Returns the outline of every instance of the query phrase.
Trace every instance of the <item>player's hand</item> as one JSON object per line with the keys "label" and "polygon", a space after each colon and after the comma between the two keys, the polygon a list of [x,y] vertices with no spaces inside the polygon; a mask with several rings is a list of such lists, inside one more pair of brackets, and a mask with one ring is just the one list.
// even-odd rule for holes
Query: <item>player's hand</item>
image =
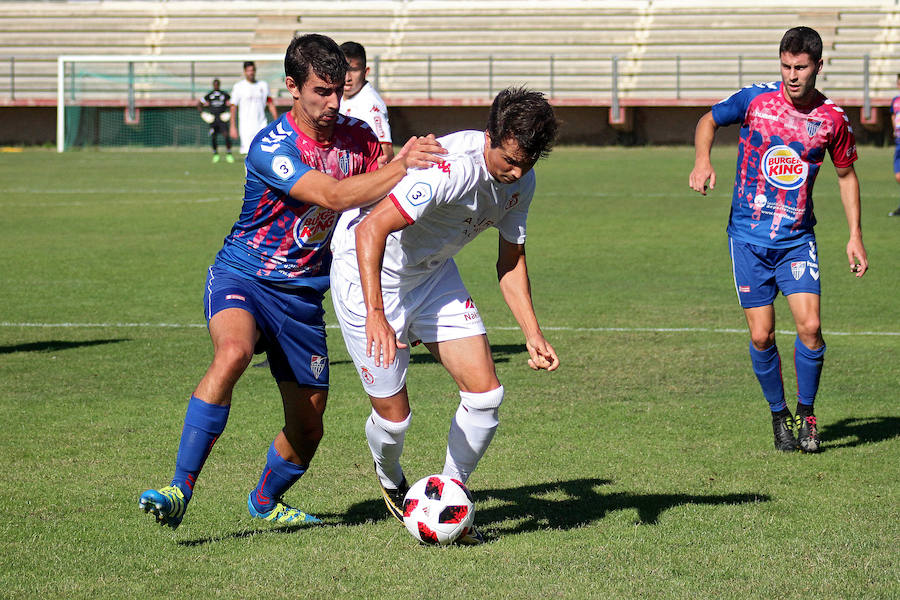
{"label": "player's hand", "polygon": [[388,322],[382,310],[370,310],[367,314],[365,327],[366,331],[366,357],[374,357],[376,366],[382,366],[386,368],[394,362],[398,348],[402,349],[408,346],[398,340],[395,331]]}
{"label": "player's hand", "polygon": [[413,168],[428,168],[433,164],[441,160],[440,155],[447,153],[447,150],[442,147],[433,134],[419,137],[414,136],[410,138],[394,158],[392,162],[401,161],[406,169]]}
{"label": "player's hand", "polygon": [[526,340],[526,348],[529,353],[528,366],[534,370],[540,370],[555,371],[559,366],[560,362],[555,350],[549,342],[541,336],[534,336],[533,338]]}
{"label": "player's hand", "polygon": [[857,238],[851,238],[847,245],[846,251],[851,272],[858,278],[862,277],[868,269],[868,263],[866,251],[861,240]]}
{"label": "player's hand", "polygon": [[[716,174],[710,163],[696,163],[689,177],[689,187],[705,196],[707,188],[711,190],[715,188],[716,178]],[[707,180],[709,184],[707,187]]]}
{"label": "player's hand", "polygon": [[238,137],[238,133],[236,128],[233,123],[232,124],[229,129],[229,134],[232,139],[237,139]]}

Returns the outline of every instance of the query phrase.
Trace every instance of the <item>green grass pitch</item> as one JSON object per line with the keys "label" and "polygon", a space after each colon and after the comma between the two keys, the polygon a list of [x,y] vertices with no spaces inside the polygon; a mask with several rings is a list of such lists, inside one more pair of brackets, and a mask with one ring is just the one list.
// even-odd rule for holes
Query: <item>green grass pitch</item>
{"label": "green grass pitch", "polygon": [[[886,217],[900,196],[891,172],[891,149],[863,148],[857,168],[862,182],[864,233],[872,268],[861,281],[850,276],[844,250],[848,234],[833,169],[827,160],[815,189],[827,354],[817,407],[825,451],[818,455],[780,455],[773,450],[767,407],[750,368],[745,324],[733,290],[724,228],[729,208],[736,148],[722,145],[713,151],[720,185],[705,198],[688,190],[692,148],[559,148],[538,169],[538,190],[529,221],[528,259],[538,315],[563,364],[556,374],[529,371],[522,339],[495,282],[496,233],[486,232],[459,255],[460,269],[486,321],[506,399],[497,436],[470,483],[478,505],[476,518],[490,542],[480,547],[423,548],[386,514],[374,481],[362,427],[369,409],[337,330],[329,329],[333,378],[324,439],[313,466],[285,499],[325,519],[324,527],[277,528],[250,519],[244,505],[282,418],[279,397],[266,369],[250,368],[238,385],[228,427],[206,464],[184,523],[176,532],[161,529],[137,507],[140,492],[169,482],[188,396],[212,357],[201,307],[205,270],[241,207],[243,165],[210,164],[208,152],[26,152],[0,155],[0,515],[0,598],[709,598],[897,598],[900,594],[900,404],[900,219]],[[422,350],[415,350],[409,377],[414,415],[403,462],[411,479],[441,470],[448,423],[458,399],[452,380]],[[787,393],[794,395],[792,318],[780,297],[777,312]]]}

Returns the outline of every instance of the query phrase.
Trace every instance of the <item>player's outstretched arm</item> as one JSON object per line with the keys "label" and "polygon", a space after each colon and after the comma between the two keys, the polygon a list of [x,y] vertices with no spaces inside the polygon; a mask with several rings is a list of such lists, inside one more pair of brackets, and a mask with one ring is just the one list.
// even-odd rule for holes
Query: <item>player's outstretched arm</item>
{"label": "player's outstretched arm", "polygon": [[846,249],[850,270],[858,278],[863,276],[868,268],[867,254],[862,240],[861,221],[861,204],[858,178],[852,165],[836,169],[838,177],[840,194],[848,225],[850,237]]}
{"label": "player's outstretched arm", "polygon": [[237,127],[237,105],[233,103],[229,105],[229,108],[231,117],[230,120],[229,135],[232,139],[236,139],[239,137]]}
{"label": "player's outstretched arm", "polygon": [[368,205],[384,197],[403,177],[409,168],[427,167],[441,159],[438,155],[446,152],[435,139],[433,135],[422,137],[412,137],[398,154],[394,161],[375,171],[349,177],[339,181],[326,174],[312,170],[303,175],[291,189],[290,194],[293,198],[307,204],[313,204],[339,211]]}
{"label": "player's outstretched arm", "polygon": [[355,232],[357,259],[363,296],[367,311],[366,318],[367,356],[374,357],[376,365],[389,366],[395,360],[397,348],[407,347],[396,339],[396,333],[386,319],[381,283],[381,271],[387,238],[392,232],[402,229],[408,225],[403,215],[389,198],[384,198],[357,226]]}
{"label": "player's outstretched arm", "polygon": [[529,353],[528,365],[535,370],[543,369],[554,372],[559,366],[559,359],[553,347],[544,337],[537,320],[533,305],[525,255],[525,244],[515,244],[507,241],[500,235],[497,266],[498,280],[504,299],[517,321],[526,339],[526,348]]}
{"label": "player's outstretched arm", "polygon": [[706,196],[707,180],[709,183],[709,189],[715,189],[716,175],[710,160],[711,151],[717,126],[710,110],[699,120],[695,132],[695,162],[694,167],[689,177],[689,186],[694,190]]}

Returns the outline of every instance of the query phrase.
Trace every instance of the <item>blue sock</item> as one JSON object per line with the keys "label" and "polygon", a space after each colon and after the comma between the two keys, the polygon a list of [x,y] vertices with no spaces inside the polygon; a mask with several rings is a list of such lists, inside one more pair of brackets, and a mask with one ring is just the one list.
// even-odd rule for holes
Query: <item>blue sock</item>
{"label": "blue sock", "polygon": [[267,454],[267,462],[256,488],[251,494],[251,501],[258,512],[265,512],[271,510],[284,493],[305,473],[307,467],[295,464],[284,459],[278,454],[273,440]]}
{"label": "blue sock", "polygon": [[780,358],[776,344],[762,351],[756,349],[751,342],[749,348],[753,370],[761,386],[765,398],[768,402],[773,413],[780,412],[786,408]]}
{"label": "blue sock", "polygon": [[223,431],[227,422],[230,406],[222,406],[207,403],[192,395],[189,402],[184,421],[184,425],[176,461],[175,473],[171,485],[179,487],[188,501],[192,496],[194,484],[214,444]]}
{"label": "blue sock", "polygon": [[812,408],[819,385],[820,378],[824,362],[825,344],[817,350],[810,350],[796,337],[794,345],[795,349],[794,358],[798,390],[798,403]]}

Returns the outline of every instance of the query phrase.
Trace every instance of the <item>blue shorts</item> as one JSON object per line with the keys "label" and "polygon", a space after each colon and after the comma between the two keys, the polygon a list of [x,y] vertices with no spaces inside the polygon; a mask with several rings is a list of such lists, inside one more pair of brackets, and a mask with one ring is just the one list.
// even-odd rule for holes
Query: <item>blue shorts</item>
{"label": "blue shorts", "polygon": [[894,159],[893,164],[895,173],[900,173],[900,142],[897,142],[895,145]]}
{"label": "blue shorts", "polygon": [[261,333],[254,353],[266,352],[271,373],[277,382],[295,382],[300,386],[327,389],[329,382],[329,369],[322,293],[309,288],[290,288],[268,284],[252,278],[239,275],[229,270],[214,265],[209,268],[204,299],[207,323],[216,313],[227,308],[240,308],[252,314]]}
{"label": "blue shorts", "polygon": [[775,249],[751,244],[729,237],[729,241],[735,287],[742,308],[753,308],[772,304],[779,290],[786,296],[791,294],[805,292],[820,295],[820,277],[815,240],[791,248]]}

